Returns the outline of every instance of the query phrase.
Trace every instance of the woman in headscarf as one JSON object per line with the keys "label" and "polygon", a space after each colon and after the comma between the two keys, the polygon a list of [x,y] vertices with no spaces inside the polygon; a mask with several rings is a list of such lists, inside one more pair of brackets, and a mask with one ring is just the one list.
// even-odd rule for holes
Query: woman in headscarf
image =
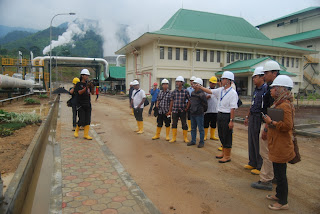
{"label": "woman in headscarf", "polygon": [[278,75],[273,82],[271,91],[271,95],[275,100],[271,108],[282,109],[283,113],[283,119],[277,121],[273,121],[277,118],[271,118],[267,115],[264,116],[264,120],[269,126],[267,138],[268,139],[269,157],[273,163],[274,173],[275,178],[277,181],[276,195],[266,195],[267,199],[277,202],[268,206],[271,210],[282,210],[289,209],[288,200],[288,185],[286,172],[287,166],[287,162],[291,161],[295,156],[293,141],[293,136],[292,132],[294,123],[293,119],[294,117],[294,113],[293,98],[291,90],[293,87],[293,82],[289,76],[283,75]]}

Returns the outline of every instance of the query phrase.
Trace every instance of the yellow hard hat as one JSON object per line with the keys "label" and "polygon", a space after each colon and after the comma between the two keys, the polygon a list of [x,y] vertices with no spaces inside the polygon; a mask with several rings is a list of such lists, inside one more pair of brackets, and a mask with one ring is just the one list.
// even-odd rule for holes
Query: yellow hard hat
{"label": "yellow hard hat", "polygon": [[78,84],[76,83],[80,82],[80,79],[76,77],[75,77],[72,82],[74,84]]}
{"label": "yellow hard hat", "polygon": [[217,83],[217,78],[214,76],[212,76],[209,80],[209,82],[213,83]]}

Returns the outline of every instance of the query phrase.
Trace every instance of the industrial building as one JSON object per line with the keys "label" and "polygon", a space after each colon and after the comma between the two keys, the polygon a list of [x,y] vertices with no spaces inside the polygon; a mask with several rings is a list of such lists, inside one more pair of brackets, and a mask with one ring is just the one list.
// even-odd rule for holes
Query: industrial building
{"label": "industrial building", "polygon": [[[312,50],[318,52],[307,55],[304,56],[303,69],[303,74],[304,82],[302,85],[301,89],[306,89],[310,91],[316,91],[320,92],[320,77],[319,72],[320,68],[319,65],[320,53],[319,55],[320,47],[320,7],[310,7],[305,9],[292,13],[270,21],[257,26],[261,32],[267,36],[275,41],[283,42],[294,45],[304,48]],[[284,57],[281,60],[282,64],[290,64],[290,59]]]}
{"label": "industrial building", "polygon": [[[130,82],[134,79],[139,80],[142,89],[148,91],[154,81],[160,83],[163,78],[167,78],[171,82],[170,87],[174,88],[174,79],[179,75],[183,76],[188,81],[191,76],[201,77],[204,81],[204,85],[208,87],[208,79],[217,73],[226,69],[230,65],[239,61],[248,61],[248,66],[231,70],[235,75],[235,81],[243,95],[251,95],[253,90],[251,76],[255,67],[263,64],[268,60],[275,60],[281,63],[283,58],[288,59],[290,63],[285,63],[282,67],[284,72],[290,72],[295,83],[294,91],[297,92],[303,83],[303,63],[304,55],[315,54],[315,51],[278,41],[272,40],[241,17],[237,17],[191,10],[181,9],[174,14],[160,30],[152,32],[147,32],[138,38],[120,49],[115,53],[126,55],[126,87],[128,88]],[[265,58],[256,64],[249,60]]]}

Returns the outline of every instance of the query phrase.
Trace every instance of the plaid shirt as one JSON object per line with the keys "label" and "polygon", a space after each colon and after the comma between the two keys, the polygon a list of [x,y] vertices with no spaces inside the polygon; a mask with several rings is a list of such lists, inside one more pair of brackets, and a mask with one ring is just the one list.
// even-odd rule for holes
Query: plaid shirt
{"label": "plaid shirt", "polygon": [[158,95],[157,100],[158,102],[159,100],[159,114],[165,114],[169,112],[171,96],[172,93],[169,89],[166,91],[161,90]]}
{"label": "plaid shirt", "polygon": [[177,89],[173,91],[171,96],[171,100],[173,100],[173,105],[172,112],[175,113],[181,112],[184,111],[187,105],[186,99],[188,101],[190,100],[190,96],[189,92],[185,89],[183,89],[180,91]]}

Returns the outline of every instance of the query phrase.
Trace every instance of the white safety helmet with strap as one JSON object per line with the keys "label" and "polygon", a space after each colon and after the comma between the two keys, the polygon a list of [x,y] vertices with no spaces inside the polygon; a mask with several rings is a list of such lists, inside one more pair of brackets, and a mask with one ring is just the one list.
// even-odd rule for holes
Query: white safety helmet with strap
{"label": "white safety helmet with strap", "polygon": [[281,86],[286,87],[292,89],[293,87],[293,82],[291,78],[289,76],[285,75],[278,75],[274,80],[272,84],[271,83],[271,87],[277,86]]}
{"label": "white safety helmet with strap", "polygon": [[132,82],[130,82],[130,85],[132,85]]}
{"label": "white safety helmet with strap", "polygon": [[196,78],[193,83],[197,83],[201,85],[202,87],[203,83],[203,80],[200,78]]}
{"label": "white safety helmet with strap", "polygon": [[220,78],[224,78],[234,81],[234,74],[232,72],[228,71],[224,71],[222,77]]}
{"label": "white safety helmet with strap", "polygon": [[83,75],[87,75],[90,76],[90,73],[88,69],[84,69],[80,71],[82,72],[79,74]]}
{"label": "white safety helmet with strap", "polygon": [[281,70],[280,66],[277,62],[272,60],[273,61],[267,61],[263,67],[263,72],[270,71],[279,71]]}
{"label": "white safety helmet with strap", "polygon": [[264,67],[257,67],[257,69],[256,67],[252,76],[253,77],[259,75],[264,75],[263,68]]}
{"label": "white safety helmet with strap", "polygon": [[178,76],[175,81],[177,82],[178,81],[184,82],[184,78],[182,76]]}
{"label": "white safety helmet with strap", "polygon": [[139,85],[139,82],[136,80],[135,79],[132,83],[132,85]]}
{"label": "white safety helmet with strap", "polygon": [[192,81],[196,80],[196,77],[194,76],[193,75],[190,79],[190,81]]}
{"label": "white safety helmet with strap", "polygon": [[169,81],[167,79],[163,79],[161,82],[161,84],[169,84]]}

